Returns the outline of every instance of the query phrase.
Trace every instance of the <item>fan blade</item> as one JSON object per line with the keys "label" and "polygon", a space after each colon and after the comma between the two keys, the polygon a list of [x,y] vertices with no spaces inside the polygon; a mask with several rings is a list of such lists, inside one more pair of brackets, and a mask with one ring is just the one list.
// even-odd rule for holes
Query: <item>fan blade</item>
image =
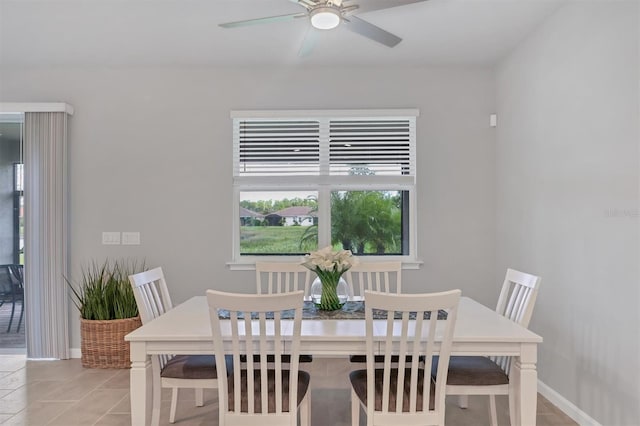
{"label": "fan blade", "polygon": [[310,26],[309,26],[304,39],[300,48],[298,52],[298,57],[305,57],[309,55],[314,49],[319,37],[320,31]]}
{"label": "fan blade", "polygon": [[359,6],[357,5],[349,5],[351,6],[346,6],[342,7],[341,11],[343,16],[349,16],[359,9]]}
{"label": "fan blade", "polygon": [[402,41],[402,39],[393,34],[386,31],[368,22],[354,16],[349,16],[348,21],[344,19],[345,28],[356,33],[390,47],[393,47]]}
{"label": "fan blade", "polygon": [[306,17],[307,15],[305,12],[292,14],[282,15],[267,17],[238,21],[219,24],[220,27],[227,28],[231,28],[261,24],[286,21],[291,21],[298,18]]}
{"label": "fan blade", "polygon": [[317,5],[317,4],[316,0],[289,0],[289,1],[300,5],[308,9],[313,7]]}
{"label": "fan blade", "polygon": [[358,13],[364,13],[372,11],[393,8],[410,4],[423,2],[428,0],[360,0],[359,2],[355,2],[359,5]]}

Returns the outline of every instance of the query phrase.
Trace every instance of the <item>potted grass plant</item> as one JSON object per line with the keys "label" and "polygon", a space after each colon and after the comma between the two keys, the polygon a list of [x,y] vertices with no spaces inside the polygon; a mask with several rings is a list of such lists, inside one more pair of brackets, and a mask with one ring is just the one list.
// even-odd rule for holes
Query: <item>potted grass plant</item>
{"label": "potted grass plant", "polygon": [[130,368],[129,343],[124,340],[124,336],[141,325],[134,294],[128,279],[129,275],[145,270],[144,264],[140,265],[136,261],[128,260],[106,260],[102,264],[94,261],[81,268],[81,278],[76,283],[66,280],[71,290],[71,298],[80,312],[82,365],[91,368]]}

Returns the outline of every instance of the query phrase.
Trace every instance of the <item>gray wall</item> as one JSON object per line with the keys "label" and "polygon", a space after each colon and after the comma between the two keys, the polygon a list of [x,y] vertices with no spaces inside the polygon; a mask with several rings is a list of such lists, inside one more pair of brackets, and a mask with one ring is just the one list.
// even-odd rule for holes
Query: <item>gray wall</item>
{"label": "gray wall", "polygon": [[638,96],[639,80],[638,57],[638,2],[622,2],[574,2],[560,10],[524,42],[499,67],[497,73],[497,100],[499,119],[496,151],[497,189],[497,275],[509,266],[542,275],[541,290],[530,328],[545,337],[539,351],[539,378],[603,425],[636,425],[640,423],[639,282],[639,163]]}
{"label": "gray wall", "polygon": [[[228,270],[225,263],[231,259],[232,169],[231,109],[360,108],[419,108],[417,152],[418,175],[419,255],[425,262],[421,270],[405,272],[403,287],[413,293],[455,288],[491,306],[495,305],[494,266],[494,191],[494,130],[488,127],[488,116],[495,111],[494,70],[486,68],[290,68],[236,69],[195,68],[158,69],[4,69],[0,97],[5,101],[67,101],[76,108],[70,123],[71,181],[71,263],[76,274],[83,261],[129,255],[145,258],[148,266],[163,265],[175,303],[213,288],[226,290],[255,291],[253,272]],[[101,246],[101,231],[141,231],[142,246]],[[71,347],[79,347],[77,312],[71,312]]]}

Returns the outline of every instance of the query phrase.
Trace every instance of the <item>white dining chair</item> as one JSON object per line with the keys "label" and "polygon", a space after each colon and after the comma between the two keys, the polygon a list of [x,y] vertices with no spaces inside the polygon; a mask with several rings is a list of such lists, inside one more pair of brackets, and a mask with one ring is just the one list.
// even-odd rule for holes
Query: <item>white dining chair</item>
{"label": "white dining chair", "polygon": [[[445,292],[426,294],[393,294],[365,291],[366,349],[367,369],[350,372],[352,419],[352,426],[358,426],[361,405],[367,414],[367,426],[384,425],[445,425],[445,385],[458,305],[461,293],[459,289]],[[430,375],[437,336],[439,341],[440,364],[436,372],[438,380],[432,381]],[[383,356],[383,368],[376,368],[377,362],[374,355],[379,353]],[[446,316],[439,318],[439,311],[446,311]],[[381,332],[381,321],[384,321],[385,333]],[[398,357],[396,367],[392,357]],[[425,320],[425,313],[429,314],[429,319]]]}
{"label": "white dining chair", "polygon": [[[472,356],[453,356],[449,362],[449,370],[446,391],[447,395],[460,395],[459,405],[463,408],[467,408],[469,395],[488,395],[491,426],[497,426],[497,419],[495,395],[508,395],[511,424],[514,425],[515,413],[514,395],[509,392],[509,378],[511,366],[511,357],[506,356],[494,357]],[[528,327],[533,311],[540,283],[540,277],[514,270],[508,269],[499,297],[496,309],[497,312],[524,327]]]}
{"label": "white dining chair", "polygon": [[304,267],[300,263],[284,262],[255,262],[257,294],[268,294],[288,292],[303,290],[305,298],[309,296],[310,287],[312,275],[310,270]]}
{"label": "white dining chair", "polygon": [[[287,262],[256,262],[255,266],[256,276],[256,290],[257,294],[273,294],[303,290],[306,300],[310,295],[310,285],[312,277],[311,271],[303,266],[299,263]],[[309,363],[313,361],[313,355],[301,354],[299,360],[302,363]],[[289,356],[284,354],[283,361],[289,363]]]}
{"label": "white dining chair", "polygon": [[[219,365],[219,426],[234,425],[283,425],[296,426],[298,407],[302,426],[310,426],[309,373],[299,370],[299,358],[303,295],[302,291],[287,293],[259,295],[226,293],[207,289],[207,297],[210,315],[214,352],[217,358],[224,357],[230,350],[233,370],[229,371],[227,365]],[[292,362],[282,361],[285,346]],[[284,311],[293,311],[293,319],[283,319]],[[220,309],[228,313],[228,319],[219,319]],[[223,343],[224,337],[229,340],[228,351]],[[241,358],[255,360],[245,363]]]}
{"label": "white dining chair", "polygon": [[[344,275],[348,285],[350,299],[363,297],[365,291],[375,291],[387,293],[400,294],[402,289],[402,263],[398,261],[372,262],[363,262],[361,261],[349,269]],[[363,363],[367,360],[364,355],[350,355],[350,361],[356,363]]]}
{"label": "white dining chair", "polygon": [[[208,388],[215,389],[218,383],[216,361],[212,355],[155,355],[151,357],[153,380],[152,425],[158,425],[160,416],[161,388],[172,388],[172,394],[169,421],[174,424],[177,408],[178,392],[180,388],[195,388],[196,406],[204,406],[203,389]],[[142,324],[145,324],[162,315],[173,308],[162,269],[158,267],[150,270],[128,276],[133,289]]]}
{"label": "white dining chair", "polygon": [[349,269],[345,274],[345,279],[349,287],[350,298],[364,296],[365,290],[399,294],[402,290],[402,263],[398,261],[372,262],[363,262],[361,261]]}

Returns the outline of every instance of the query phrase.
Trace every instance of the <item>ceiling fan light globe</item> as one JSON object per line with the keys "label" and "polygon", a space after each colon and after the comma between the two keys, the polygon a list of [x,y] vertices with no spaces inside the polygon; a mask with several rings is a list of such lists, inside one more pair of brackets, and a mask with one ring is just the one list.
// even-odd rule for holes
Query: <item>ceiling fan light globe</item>
{"label": "ceiling fan light globe", "polygon": [[332,29],[338,26],[340,22],[340,16],[338,11],[333,8],[329,7],[320,7],[313,10],[310,14],[310,20],[313,27],[319,29],[325,30]]}

